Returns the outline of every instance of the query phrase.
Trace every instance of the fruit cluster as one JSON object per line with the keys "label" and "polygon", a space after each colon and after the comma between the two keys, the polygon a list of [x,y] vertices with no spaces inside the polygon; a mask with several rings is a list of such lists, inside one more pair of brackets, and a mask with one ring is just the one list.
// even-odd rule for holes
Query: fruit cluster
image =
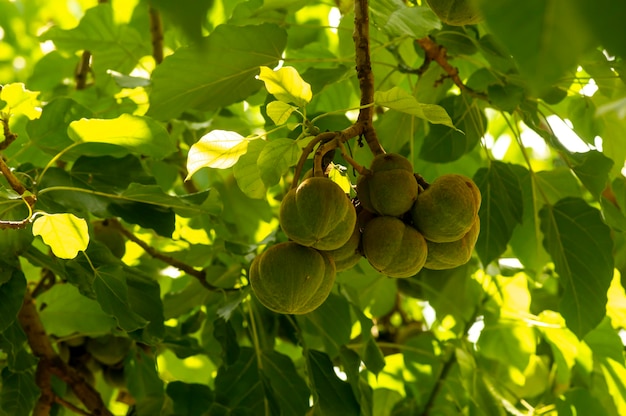
{"label": "fruit cluster", "polygon": [[478,212],[481,202],[481,194],[471,178],[456,174],[442,175],[430,185],[418,181],[410,161],[399,154],[385,153],[375,157],[370,166],[357,180],[355,200],[350,200],[341,187],[326,177],[310,177],[288,192],[280,206],[279,220],[282,229],[291,241],[274,245],[255,258],[250,269],[250,282],[254,292],[261,303],[275,312],[287,314],[304,314],[312,311],[322,304],[331,291],[337,272],[353,267],[364,256],[373,268],[390,277],[402,278],[415,275],[423,268],[439,270],[457,267],[469,261],[480,230]]}

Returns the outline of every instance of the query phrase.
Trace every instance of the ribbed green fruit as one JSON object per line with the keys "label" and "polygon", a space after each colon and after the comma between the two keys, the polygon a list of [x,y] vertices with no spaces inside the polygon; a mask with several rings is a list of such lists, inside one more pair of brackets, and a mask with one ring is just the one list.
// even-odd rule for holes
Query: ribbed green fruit
{"label": "ribbed green fruit", "polygon": [[335,280],[336,272],[335,265],[331,258],[324,252],[292,242],[284,242],[271,247],[255,258],[250,267],[250,272],[249,276],[252,289],[260,302],[269,309],[275,312],[285,314],[305,314],[314,310],[324,302],[330,293]]}
{"label": "ribbed green fruit", "polygon": [[361,237],[361,233],[358,224],[357,224],[354,229],[353,233],[349,240],[341,247],[335,250],[327,251],[326,252],[333,260],[335,264],[337,273],[338,272],[352,268],[363,257],[359,249]]}
{"label": "ribbed green fruit", "polygon": [[424,191],[420,193],[411,211],[413,222],[426,239],[435,242],[450,242],[458,240],[466,234],[475,222],[480,205],[480,192],[472,180],[464,175],[454,174],[446,174],[439,177]]}
{"label": "ribbed green fruit", "polygon": [[362,205],[365,209],[380,215],[391,216],[400,216],[409,211],[418,195],[418,184],[414,175],[412,163],[402,155],[391,153],[377,155],[372,162],[368,173],[360,176],[357,181],[357,195]]}
{"label": "ribbed green fruit", "polygon": [[313,177],[305,180],[296,188],[289,191],[281,203],[279,214],[279,220],[281,228],[290,239],[302,245],[316,248],[322,250],[333,250],[339,248],[347,242],[352,234],[356,221],[356,211],[351,201],[340,186],[328,178],[322,177]]}
{"label": "ribbed green fruit", "polygon": [[470,229],[460,240],[444,243],[440,243],[432,242],[427,240],[428,250],[428,255],[424,267],[433,270],[439,270],[450,269],[461,266],[469,261],[480,231],[480,220],[477,216],[475,223]]}
{"label": "ribbed green fruit", "polygon": [[387,276],[400,278],[413,276],[421,270],[425,263],[427,256],[427,243],[423,236],[415,229],[397,218],[388,216],[375,217],[368,222],[363,231],[362,238],[362,244],[364,255],[374,268]]}

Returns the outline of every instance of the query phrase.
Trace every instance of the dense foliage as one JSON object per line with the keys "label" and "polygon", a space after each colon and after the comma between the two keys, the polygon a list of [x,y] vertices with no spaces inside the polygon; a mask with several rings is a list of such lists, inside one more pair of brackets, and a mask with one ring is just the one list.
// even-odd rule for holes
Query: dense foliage
{"label": "dense foliage", "polygon": [[[473,25],[449,26],[436,17],[457,24],[449,7],[435,14],[426,2],[417,0],[162,0],[0,0],[0,109],[4,134],[0,146],[0,415],[363,415],[626,415],[626,370],[624,348],[626,321],[626,70],[625,3],[605,0],[476,0],[470,11]],[[306,174],[326,174],[354,198],[357,178],[382,150],[406,156],[425,184],[451,172],[472,178],[480,190],[480,233],[470,262],[449,270],[422,270],[414,276],[392,278],[378,272],[365,259],[337,273],[330,295],[319,308],[301,315],[273,313],[258,301],[248,280],[251,263],[258,255],[288,240],[278,221],[280,201]]]}

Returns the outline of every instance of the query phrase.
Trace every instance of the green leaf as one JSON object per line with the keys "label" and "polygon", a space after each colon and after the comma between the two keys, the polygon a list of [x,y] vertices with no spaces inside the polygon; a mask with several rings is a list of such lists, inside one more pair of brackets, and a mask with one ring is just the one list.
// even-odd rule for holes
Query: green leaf
{"label": "green leaf", "polygon": [[276,71],[266,66],[261,66],[258,78],[264,82],[266,90],[282,103],[292,103],[299,107],[304,107],[312,100],[312,94],[311,85],[305,82],[301,77],[297,70],[293,67],[282,67]]}
{"label": "green leaf", "polygon": [[286,356],[275,351],[264,351],[261,357],[261,373],[266,376],[278,402],[282,414],[286,416],[291,415],[295,416],[305,414],[309,407],[309,402],[310,392],[307,385],[299,374],[292,360]]}
{"label": "green leaf", "polygon": [[449,127],[455,130],[455,126],[452,121],[445,108],[438,105],[430,104],[425,104],[419,103],[415,97],[399,87],[394,87],[387,91],[376,91],[374,95],[375,104],[387,107],[394,110],[409,114],[428,121],[433,124],[441,124]]}
{"label": "green leaf", "polygon": [[544,245],[554,262],[556,271],[562,281],[565,290],[562,296],[560,308],[568,327],[580,338],[598,325],[606,313],[607,292],[613,276],[613,258],[611,254],[613,246],[609,227],[605,225],[598,210],[589,206],[583,199],[569,197],[559,201],[554,205],[547,205],[540,211],[541,229],[545,237]]}
{"label": "green leaf", "polygon": [[107,334],[117,326],[116,320],[110,315],[104,312],[98,302],[82,295],[74,285],[65,284],[63,285],[55,285],[50,289],[37,297],[37,304],[46,306],[41,308],[40,317],[47,332],[58,337],[65,337],[75,334],[94,336]]}
{"label": "green leaf", "polygon": [[509,323],[498,321],[499,322],[486,323],[484,328],[481,333],[477,345],[482,356],[498,361],[505,365],[510,367],[509,372],[514,381],[520,386],[524,385],[525,380],[524,375],[524,371],[528,365],[532,354],[535,352],[536,346],[534,330],[523,323]]}
{"label": "green leaf", "polygon": [[355,397],[349,384],[339,379],[334,371],[332,363],[328,355],[322,352],[314,350],[308,350],[306,357],[308,364],[307,368],[310,372],[310,379],[315,390],[314,395],[315,401],[314,406],[316,415],[333,416],[348,416],[352,415],[356,416],[360,414],[360,407]]}
{"label": "green leaf", "polygon": [[267,104],[266,110],[267,114],[276,125],[282,125],[286,123],[290,116],[297,108],[291,105],[281,101],[273,101]]}
{"label": "green leaf", "polygon": [[89,50],[93,57],[93,68],[101,76],[96,76],[96,81],[111,79],[105,76],[107,70],[111,69],[124,73],[130,73],[142,57],[150,53],[150,44],[149,37],[143,36],[133,28],[127,25],[120,25],[115,22],[113,8],[110,3],[101,3],[94,7],[87,9],[78,26],[69,30],[64,30],[57,26],[52,27],[40,36],[41,41],[52,40],[58,49],[69,52]]}
{"label": "green leaf", "polygon": [[429,35],[433,30],[441,28],[441,22],[431,10],[431,9],[424,5],[420,7],[409,7],[400,0],[382,0],[373,3],[370,7],[372,15],[378,26],[382,28],[385,33],[393,37],[400,36],[407,36],[411,38],[421,38]]}
{"label": "green leaf", "polygon": [[481,229],[476,246],[476,250],[484,266],[499,257],[505,250],[516,225],[522,221],[523,215],[523,196],[518,177],[514,172],[514,166],[501,162],[496,161],[491,164],[489,168],[482,168],[474,175],[474,181],[481,191],[482,201],[479,213],[481,221]]}
{"label": "green leaf", "polygon": [[[480,0],[479,5],[488,27],[508,49],[515,59],[521,72],[529,81],[535,92],[542,92],[557,81],[568,72],[576,68],[577,59],[591,46],[590,31],[584,20],[584,16],[580,15],[568,0],[555,0],[547,2],[542,0],[530,0],[522,3],[511,0],[494,1]],[[521,27],[518,22],[525,22]],[[519,30],[511,30],[512,26]]]}
{"label": "green leaf", "polygon": [[152,354],[145,353],[141,348],[137,348],[135,353],[129,363],[124,368],[125,374],[127,374],[127,383],[128,391],[137,402],[136,409],[138,415],[152,415],[161,414],[165,395],[164,383],[159,376],[155,360]]}
{"label": "green leaf", "polygon": [[297,141],[289,139],[275,139],[267,143],[261,151],[258,158],[257,163],[259,169],[259,173],[266,187],[270,187],[277,184],[285,173],[287,173],[288,169],[296,164],[299,158],[301,151]]}
{"label": "green leaf", "polygon": [[175,414],[181,416],[203,416],[215,399],[212,391],[207,385],[192,383],[186,383],[179,381],[173,381],[167,384],[166,390],[167,394],[172,400]]}
{"label": "green leaf", "polygon": [[39,395],[40,391],[35,382],[34,374],[30,371],[14,373],[6,368],[2,369],[0,383],[3,387],[0,390],[0,415],[4,416],[27,415],[31,414],[35,401]]}
{"label": "green leaf", "polygon": [[436,163],[450,162],[456,160],[473,149],[479,143],[487,128],[487,120],[483,112],[478,106],[476,101],[463,95],[444,98],[439,104],[451,115],[453,125],[457,128],[451,128],[441,125],[433,125],[426,136],[420,150],[419,157],[423,160]]}
{"label": "green leaf", "polygon": [[[68,135],[76,143],[102,143],[120,146],[133,153],[140,155],[153,157],[157,159],[161,159],[174,152],[176,148],[165,129],[158,123],[148,117],[124,114],[114,119],[83,119],[71,122],[68,129]],[[110,154],[106,151],[105,155]]]}
{"label": "green leaf", "polygon": [[334,356],[339,353],[341,345],[347,344],[350,339],[352,325],[352,321],[350,315],[349,305],[344,297],[331,293],[325,302],[318,308],[312,312],[304,315],[297,316],[298,321],[306,333],[316,336],[321,338],[329,355]]}
{"label": "green leaf", "polygon": [[238,186],[245,195],[251,198],[258,199],[264,198],[267,190],[260,174],[260,170],[257,162],[261,152],[268,143],[266,140],[252,140],[248,145],[246,153],[241,156],[233,168],[233,174],[237,182]]}
{"label": "green leaf", "polygon": [[224,169],[231,167],[235,164],[242,155],[246,153],[249,141],[238,133],[232,131],[218,130],[214,130],[201,137],[199,141],[191,146],[188,153],[187,166],[188,174],[186,180],[190,178],[199,170],[205,167]]}
{"label": "green leaf", "polygon": [[32,233],[36,236],[41,236],[44,242],[51,248],[53,253],[58,257],[64,259],[72,259],[76,257],[79,251],[83,251],[87,248],[89,241],[88,227],[86,221],[71,214],[44,214],[37,217],[33,223]]}
{"label": "green leaf", "polygon": [[548,324],[537,327],[545,340],[550,346],[553,355],[556,368],[556,374],[555,378],[558,383],[565,384],[569,382],[571,375],[571,371],[576,363],[577,359],[580,359],[580,342],[572,332],[565,326],[565,322],[563,318],[555,312],[546,310],[539,315],[541,322]]}
{"label": "green leaf", "polygon": [[611,414],[607,410],[602,403],[597,397],[594,397],[591,391],[580,387],[575,387],[563,393],[563,395],[556,401],[556,408],[558,415],[569,416],[585,415],[586,414],[598,416],[607,416]]}
{"label": "green leaf", "polygon": [[126,275],[126,281],[128,289],[128,301],[131,306],[133,311],[148,322],[146,326],[134,332],[133,336],[145,344],[152,345],[161,341],[165,335],[164,314],[164,309],[161,297],[161,285],[151,277],[144,274],[135,267],[125,267]]}
{"label": "green leaf", "polygon": [[275,25],[266,23],[256,26],[242,26],[220,25],[197,46],[180,48],[172,55],[168,57],[154,71],[152,75],[153,88],[150,97],[150,106],[148,115],[158,119],[172,119],[188,109],[211,110],[243,100],[258,90],[262,85],[255,77],[260,66],[274,67],[279,61],[287,39],[286,32]]}
{"label": "green leaf", "polygon": [[609,180],[609,174],[614,164],[614,162],[601,153],[597,151],[592,150],[577,157],[577,163],[572,169],[576,175],[587,189],[591,192],[594,197],[599,198],[601,193],[607,185]]}
{"label": "green leaf", "polygon": [[10,371],[20,373],[31,370],[37,363],[38,359],[29,352],[25,347],[25,343],[27,342],[27,338],[19,322],[16,320],[10,326],[0,333],[0,348],[6,355],[5,363]]}
{"label": "green leaf", "polygon": [[96,299],[102,308],[103,311],[115,317],[120,327],[127,331],[132,331],[146,326],[148,322],[138,314],[134,312],[128,298],[128,288],[122,267],[112,266],[102,266],[94,271],[93,289],[96,295]]}
{"label": "green leaf", "polygon": [[180,2],[172,2],[168,0],[153,0],[151,3],[166,16],[193,41],[197,41],[201,39],[202,33],[202,29],[205,19],[210,8],[214,4],[214,0],[184,0]]}
{"label": "green leaf", "polygon": [[42,112],[41,104],[37,98],[40,93],[27,90],[23,83],[14,83],[3,85],[0,91],[0,99],[6,102],[6,107],[2,110],[13,115],[18,115],[22,114],[32,120],[40,117]]}
{"label": "green leaf", "polygon": [[24,274],[18,269],[0,261],[0,333],[6,329],[15,321],[23,303],[26,290],[26,280]]}

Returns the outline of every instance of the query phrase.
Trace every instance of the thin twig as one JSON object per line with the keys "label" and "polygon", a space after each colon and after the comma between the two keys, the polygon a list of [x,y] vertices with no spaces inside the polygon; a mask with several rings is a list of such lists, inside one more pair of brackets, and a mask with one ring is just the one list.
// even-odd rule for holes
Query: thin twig
{"label": "thin twig", "polygon": [[91,61],[92,55],[88,50],[84,50],[82,54],[76,69],[75,76],[76,90],[82,90],[86,88],[88,75],[91,71]]}
{"label": "thin twig", "polygon": [[446,73],[447,75],[461,91],[469,94],[472,96],[488,101],[488,97],[484,94],[476,91],[466,86],[460,78],[458,69],[449,63],[446,48],[436,43],[429,37],[424,37],[415,41],[424,51],[426,55],[425,62],[435,61]]}
{"label": "thin twig", "polygon": [[206,276],[204,270],[198,270],[193,267],[178,260],[168,255],[162,253],[152,247],[128,230],[115,218],[111,218],[107,220],[107,225],[115,228],[129,240],[138,245],[150,256],[174,267],[197,279],[202,286],[211,291],[217,291],[230,292],[237,291],[240,289],[234,288],[221,288],[213,285],[206,281]]}
{"label": "thin twig", "polygon": [[152,46],[152,54],[154,59],[157,64],[160,64],[163,60],[164,56],[163,51],[163,29],[162,20],[160,14],[158,10],[151,6],[149,8],[150,23],[150,27]]}
{"label": "thin twig", "polygon": [[14,133],[10,130],[9,123],[9,117],[8,115],[4,115],[1,120],[3,125],[3,131],[5,138],[5,140],[1,143],[0,144],[0,150],[4,150],[13,142],[17,139],[18,135]]}

